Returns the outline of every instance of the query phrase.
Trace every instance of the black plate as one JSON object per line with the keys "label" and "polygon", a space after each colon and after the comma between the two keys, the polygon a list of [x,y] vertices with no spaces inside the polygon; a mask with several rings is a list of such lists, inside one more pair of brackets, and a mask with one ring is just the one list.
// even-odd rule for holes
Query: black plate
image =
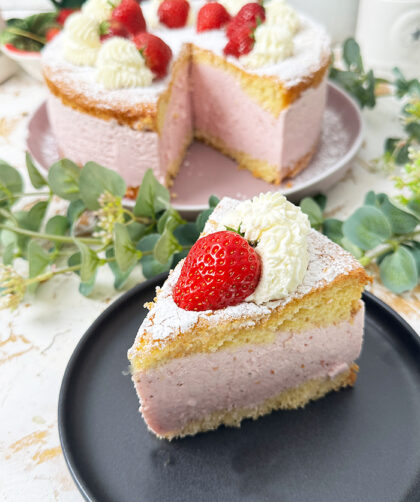
{"label": "black plate", "polygon": [[420,501],[420,341],[415,332],[390,308],[370,294],[364,294],[367,310],[365,342],[359,363],[361,368],[355,388],[331,394],[301,410],[277,412],[256,421],[246,420],[240,429],[221,428],[216,431],[170,442],[158,439],[148,432],[138,412],[138,402],[127,369],[126,353],[145,314],[142,305],[154,296],[155,280],[139,285],[112,304],[94,323],[81,340],[71,358],[63,379],[59,402],[59,431],[64,454],[74,480],[87,500],[102,502],[228,501],[397,502]]}

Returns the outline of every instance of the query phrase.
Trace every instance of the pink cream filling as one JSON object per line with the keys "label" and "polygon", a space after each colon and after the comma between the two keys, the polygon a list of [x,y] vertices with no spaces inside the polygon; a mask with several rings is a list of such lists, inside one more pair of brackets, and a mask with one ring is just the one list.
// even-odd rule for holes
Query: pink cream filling
{"label": "pink cream filling", "polygon": [[211,353],[201,353],[171,360],[167,363],[154,369],[136,372],[132,377],[141,403],[141,411],[149,428],[159,435],[178,432],[191,421],[198,420],[216,411],[256,407],[267,399],[277,395],[287,389],[294,388],[311,379],[334,377],[349,368],[350,364],[359,356],[362,344],[364,317],[363,305],[351,320],[321,328],[313,328],[298,332],[282,331],[277,333],[273,342],[268,344],[249,344],[235,348],[222,350]]}
{"label": "pink cream filling", "polygon": [[189,84],[189,69],[187,65],[179,72],[173,87],[161,133],[135,130],[114,120],[103,120],[64,105],[59,99],[50,94],[48,101],[48,113],[62,155],[81,165],[88,161],[93,160],[120,173],[124,178],[128,186],[139,186],[146,169],[152,168],[160,182],[164,182],[167,169],[178,159],[191,136],[193,128],[221,140],[232,149],[243,152],[255,159],[266,161],[281,169],[292,165],[310,151],[316,143],[320,133],[326,94],[326,83],[325,79],[317,88],[310,88],[276,118],[250,98],[233,76],[218,68],[205,64],[194,64],[191,69],[192,93]]}
{"label": "pink cream filling", "polygon": [[240,83],[235,77],[219,68],[205,64],[194,64],[192,68],[194,120],[196,129],[222,141],[233,150],[243,152],[255,159],[264,160],[280,169],[292,165],[303,157],[315,146],[320,134],[326,98],[326,78],[317,87],[308,89],[276,118],[269,112],[265,110],[243,90]]}

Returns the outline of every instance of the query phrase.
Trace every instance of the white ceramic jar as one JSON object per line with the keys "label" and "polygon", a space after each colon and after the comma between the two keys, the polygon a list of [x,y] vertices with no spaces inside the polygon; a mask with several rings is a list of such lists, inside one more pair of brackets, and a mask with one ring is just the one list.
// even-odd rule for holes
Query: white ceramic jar
{"label": "white ceramic jar", "polygon": [[359,14],[356,32],[356,38],[361,46],[363,57],[367,67],[371,67],[387,76],[394,66],[398,66],[407,78],[420,77],[420,0],[360,0]]}
{"label": "white ceramic jar", "polygon": [[288,0],[288,3],[298,10],[306,14],[324,25],[331,37],[333,43],[339,43],[350,37],[354,37],[357,18],[359,0]]}

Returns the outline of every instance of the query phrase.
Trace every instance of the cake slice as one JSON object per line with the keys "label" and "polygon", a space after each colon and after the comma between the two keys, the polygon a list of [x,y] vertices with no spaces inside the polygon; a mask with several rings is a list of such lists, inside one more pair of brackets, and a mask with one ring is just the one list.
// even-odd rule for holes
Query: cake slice
{"label": "cake slice", "polygon": [[[282,234],[278,256],[284,269],[278,273],[275,260],[257,244],[255,250],[262,258],[261,278],[254,293],[240,303],[219,309],[194,311],[180,308],[173,297],[177,287],[177,302],[187,297],[188,291],[183,295],[179,288],[184,263],[178,264],[148,307],[149,311],[128,354],[132,369],[132,376],[141,406],[140,410],[149,429],[159,437],[170,439],[213,429],[221,425],[236,426],[245,418],[256,418],[277,409],[296,409],[332,391],[355,384],[358,367],[355,362],[361,351],[364,321],[364,306],[360,299],[362,291],[369,279],[365,271],[351,255],[316,231],[295,224],[294,218],[305,216],[289,202],[282,202],[284,220],[277,225],[277,214],[269,203],[265,212],[257,204],[252,217],[258,226],[258,213],[262,214],[262,222]],[[226,221],[232,221],[231,215],[250,221],[244,212],[237,211],[245,204],[225,197],[217,206],[206,225],[203,236],[226,230]],[[266,292],[279,298],[264,301]],[[262,243],[265,235],[261,231],[257,239]],[[275,194],[276,202],[282,196]]]}

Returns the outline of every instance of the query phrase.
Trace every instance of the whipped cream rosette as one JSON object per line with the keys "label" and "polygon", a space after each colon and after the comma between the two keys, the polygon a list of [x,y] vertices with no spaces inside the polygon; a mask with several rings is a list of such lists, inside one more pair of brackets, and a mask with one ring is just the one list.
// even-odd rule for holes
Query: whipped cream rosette
{"label": "whipped cream rosette", "polygon": [[94,66],[101,45],[100,36],[99,22],[80,12],[70,15],[65,24],[64,30],[63,53],[64,58],[71,63],[80,66]]}
{"label": "whipped cream rosette", "polygon": [[118,37],[114,37],[103,43],[97,59],[97,81],[104,85],[108,89],[116,89],[143,86],[148,86],[152,83],[154,76],[153,72],[147,67],[144,59],[140,52],[136,47],[134,43],[126,39]]}
{"label": "whipped cream rosette", "polygon": [[294,52],[294,44],[293,39],[300,26],[300,21],[296,11],[287,4],[281,0],[273,0],[265,5],[266,18],[265,22],[259,25],[254,32],[255,43],[251,51],[247,54],[240,57],[241,64],[249,68],[257,68],[277,63],[292,56]]}
{"label": "whipped cream rosette", "polygon": [[262,264],[261,278],[254,292],[246,300],[261,304],[269,301],[281,299],[295,290],[303,280],[307,269],[309,258],[307,246],[307,237],[311,229],[308,218],[299,208],[288,201],[282,194],[269,192],[238,204],[233,211],[229,212],[222,220],[223,225],[239,230],[249,242],[256,243],[255,249],[261,258]]}

